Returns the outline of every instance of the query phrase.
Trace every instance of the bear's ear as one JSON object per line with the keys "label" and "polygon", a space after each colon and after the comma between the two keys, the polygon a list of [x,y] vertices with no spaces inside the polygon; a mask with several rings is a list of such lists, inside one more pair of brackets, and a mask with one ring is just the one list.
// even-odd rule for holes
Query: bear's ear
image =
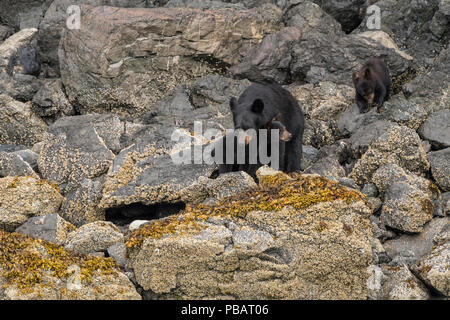
{"label": "bear's ear", "polygon": [[353,83],[355,86],[358,79],[359,79],[359,75],[358,74],[353,72],[352,77]]}
{"label": "bear's ear", "polygon": [[264,108],[264,104],[262,100],[260,99],[256,99],[253,103],[251,109],[253,112],[258,113],[262,113],[262,112]]}
{"label": "bear's ear", "polygon": [[364,73],[364,77],[367,79],[370,79],[371,77],[371,73],[370,68],[367,68]]}
{"label": "bear's ear", "polygon": [[236,98],[234,97],[233,96],[230,100],[230,109],[233,111],[235,108],[237,104]]}

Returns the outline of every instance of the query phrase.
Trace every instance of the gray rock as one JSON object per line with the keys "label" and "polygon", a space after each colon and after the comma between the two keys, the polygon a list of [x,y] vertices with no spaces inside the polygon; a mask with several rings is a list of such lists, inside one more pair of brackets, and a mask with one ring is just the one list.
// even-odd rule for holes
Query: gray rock
{"label": "gray rock", "polygon": [[[260,58],[258,53],[263,50],[262,46],[267,46],[267,42],[262,42],[258,49],[254,49],[241,63],[231,70],[236,77],[246,78],[252,81],[261,81],[262,70],[264,70],[264,81],[271,82],[276,82],[280,80],[275,71],[270,72],[266,70],[276,69],[282,66],[289,76],[284,78],[305,81],[312,69],[324,68],[322,78],[313,77],[315,83],[321,81],[328,81],[340,84],[349,84],[353,71],[359,70],[367,59],[375,55],[381,57],[388,65],[393,76],[399,75],[406,71],[411,63],[412,57],[398,50],[395,44],[389,36],[381,31],[368,32],[363,34],[332,37],[326,34],[316,31],[303,34],[293,46],[289,56],[283,55],[281,60],[268,55]],[[276,42],[274,37],[270,42],[270,47],[279,48],[282,41]],[[316,71],[312,72],[317,75]]]}
{"label": "gray rock", "polygon": [[430,145],[429,141],[425,140],[422,141],[422,146],[425,152],[425,153],[429,153],[431,150],[431,143]]}
{"label": "gray rock", "polygon": [[25,0],[21,1],[9,0],[3,0],[0,5],[0,20],[5,24],[15,29],[33,28],[37,28],[42,17],[52,1],[48,0]]}
{"label": "gray rock", "polygon": [[302,150],[302,154],[303,158],[301,162],[301,169],[304,170],[315,162],[317,159],[318,150],[315,148],[311,146],[305,145],[303,145]]}
{"label": "gray rock", "polygon": [[421,73],[411,81],[403,86],[403,91],[408,98],[409,101],[421,106],[428,112],[435,112],[447,109],[450,104],[450,96],[447,94],[450,88],[450,49],[446,49],[441,51],[440,55],[436,59],[431,67],[428,71]]}
{"label": "gray rock", "polygon": [[428,153],[427,157],[430,163],[432,175],[436,182],[439,187],[444,191],[450,191],[450,148],[446,148],[446,149],[438,151]]}
{"label": "gray rock", "polygon": [[[348,141],[352,152],[353,157],[356,159],[360,158],[368,149],[371,144],[379,138],[379,137],[390,129],[396,127],[392,122],[381,120],[379,120],[374,122],[363,125],[354,132],[351,136]],[[366,121],[362,121],[361,125],[362,124]]]}
{"label": "gray rock", "polygon": [[367,200],[374,214],[378,212],[381,207],[383,203],[381,199],[377,197],[368,197]]}
{"label": "gray rock", "polygon": [[37,160],[38,162],[39,155],[35,152],[31,150],[27,149],[23,150],[20,150],[12,152],[12,154],[20,156],[23,160],[24,161],[28,163],[34,171],[37,171],[38,169]]}
{"label": "gray rock", "polygon": [[342,26],[343,31],[347,33],[352,31],[357,28],[363,19],[365,14],[366,4],[366,0],[314,0],[312,1],[320,5],[323,10],[333,16]]}
{"label": "gray rock", "polygon": [[355,180],[355,182],[361,185],[365,183],[370,182],[373,174],[377,169],[385,165],[391,164],[395,164],[402,168],[412,172],[416,174],[423,175],[429,170],[429,164],[422,146],[420,138],[415,131],[409,128],[401,126],[395,126],[390,128],[371,143],[368,149],[364,154],[361,159],[356,162],[349,177]]}
{"label": "gray rock", "polygon": [[98,206],[102,196],[102,190],[104,179],[100,179],[92,180],[85,177],[78,186],[67,193],[61,207],[61,216],[75,225],[80,226],[84,224],[105,219],[105,210]]}
{"label": "gray rock", "polygon": [[413,267],[413,271],[428,285],[434,288],[438,292],[444,296],[448,297],[450,294],[450,272],[448,265],[450,258],[450,243],[447,239],[447,243],[438,244],[430,253],[425,256]]}
{"label": "gray rock", "polygon": [[86,224],[68,234],[65,246],[66,249],[81,254],[87,254],[93,252],[102,251],[106,250],[114,244],[123,242],[123,236],[111,222],[99,221],[87,224]]}
{"label": "gray rock", "polygon": [[11,232],[24,223],[31,217],[52,214],[58,211],[63,199],[55,186],[48,182],[31,177],[6,177],[0,179],[0,229]]}
{"label": "gray rock", "polygon": [[[370,124],[382,120],[382,114],[377,113],[375,109],[371,109],[369,112],[361,114],[357,105],[352,103],[339,117],[337,124],[339,130],[342,135],[347,136],[353,135],[359,128],[363,132],[365,132],[363,128],[367,127]],[[382,130],[382,128],[386,126],[386,122],[382,124],[376,125],[376,127],[380,126]],[[361,134],[355,136],[356,140]],[[378,130],[375,127],[374,130]]]}
{"label": "gray rock", "polygon": [[410,128],[416,131],[420,126],[427,118],[427,113],[422,106],[410,101],[405,99],[402,95],[397,95],[388,101],[384,103],[384,108],[385,110],[381,116],[385,119]]}
{"label": "gray rock", "polygon": [[60,245],[64,244],[67,238],[67,234],[75,229],[75,227],[61,218],[57,213],[41,216],[29,218],[26,223],[17,228],[15,231],[23,234],[28,235],[34,238],[40,239]]}
{"label": "gray rock", "polygon": [[44,135],[46,128],[46,124],[37,116],[31,111],[28,105],[18,101],[4,94],[0,94],[0,107],[2,111],[0,115],[0,144],[11,144],[22,145],[30,147],[34,144],[44,139]]}
{"label": "gray rock", "polygon": [[30,176],[38,178],[37,174],[33,169],[28,162],[24,161],[22,157],[16,154],[12,153],[0,152],[0,177],[11,176]]}
{"label": "gray rock", "polygon": [[340,134],[335,122],[333,121],[325,121],[313,119],[305,119],[305,127],[303,137],[303,143],[312,146],[316,148],[320,148],[324,146],[331,145],[340,138]]}
{"label": "gray rock", "polygon": [[373,183],[368,183],[364,185],[361,191],[363,193],[370,197],[377,197],[379,193],[377,188],[375,184]]}
{"label": "gray rock", "polygon": [[124,243],[122,241],[111,246],[107,249],[109,256],[113,258],[122,269],[126,268],[128,264],[128,260],[126,256],[126,247]]}
{"label": "gray rock", "polygon": [[68,101],[63,89],[62,83],[60,79],[48,79],[34,96],[32,100],[33,104],[33,109],[39,116],[44,117],[51,117],[55,120],[63,116],[70,116],[75,114],[75,111],[71,104]]}
{"label": "gray rock", "polygon": [[[84,27],[80,30],[65,30],[62,37],[59,53],[61,76],[70,103],[80,106],[80,113],[104,112],[107,110],[134,118],[152,110],[153,105],[179,84],[209,74],[223,74],[229,66],[239,63],[255,43],[267,35],[279,30],[281,11],[276,18],[270,11],[217,9],[209,11],[181,8],[129,9],[122,8],[81,6]],[[79,50],[87,46],[89,50]],[[250,24],[255,27],[248,28]]]}
{"label": "gray rock", "polygon": [[397,165],[388,165],[379,168],[373,176],[373,180],[384,200],[380,218],[389,227],[408,232],[421,232],[423,229],[423,225],[432,219],[434,210],[434,202],[438,197],[439,192],[433,184],[425,179],[414,175],[409,172],[406,172]]}
{"label": "gray rock", "polygon": [[307,118],[316,119],[324,121],[337,120],[342,112],[353,103],[354,97],[354,90],[352,86],[341,84],[336,84],[328,81],[315,84],[311,83],[300,85],[294,83],[286,86],[285,87],[297,100],[303,112]]}
{"label": "gray rock", "polygon": [[441,38],[448,38],[448,28],[450,21],[450,5],[448,0],[439,0],[439,9],[434,15],[430,25],[430,30],[436,37]]}
{"label": "gray rock", "polygon": [[439,148],[450,147],[450,110],[442,110],[431,114],[422,126],[420,127],[419,132],[422,138],[430,141],[432,145]]}
{"label": "gray rock", "polygon": [[330,156],[322,158],[318,160],[304,171],[306,173],[313,173],[321,175],[330,178],[338,179],[346,176],[346,173],[344,169],[340,164],[336,156],[331,154]]}
{"label": "gray rock", "polygon": [[396,237],[396,235],[393,231],[389,230],[387,230],[383,222],[382,223],[379,217],[375,215],[370,215],[370,219],[372,226],[373,237],[379,239],[383,244],[386,240],[391,239]]}
{"label": "gray rock", "polygon": [[[187,212],[168,220],[156,222],[156,226],[164,226],[165,221],[176,221],[175,232],[163,232],[162,237],[142,234],[138,231],[127,241],[130,264],[136,276],[136,280],[144,290],[151,290],[156,298],[209,298],[216,297],[294,299],[312,299],[321,297],[325,299],[365,299],[367,292],[367,268],[373,261],[371,238],[372,233],[369,221],[370,211],[361,200],[351,204],[339,200],[323,203],[299,210],[287,206],[276,212],[262,211],[254,211],[242,216],[236,216],[226,213],[213,219],[195,219]],[[143,235],[141,244],[133,242],[134,236]],[[265,167],[259,170],[259,180],[264,181],[262,170],[271,171]],[[345,285],[335,277],[347,279]],[[343,260],[346,268],[341,269]],[[320,223],[325,218],[326,224]],[[285,275],[290,275],[284,280]],[[162,268],[168,265],[172,267]]]}
{"label": "gray rock", "polygon": [[71,191],[77,188],[85,178],[92,179],[106,173],[112,164],[114,157],[112,150],[116,151],[120,146],[120,137],[123,127],[117,116],[113,115],[99,115],[93,114],[91,115],[67,117],[60,119],[48,128],[40,154],[38,164],[40,172],[44,178],[56,182],[64,193]]}
{"label": "gray rock", "polygon": [[6,26],[0,25],[0,43],[13,34],[13,29]]}
{"label": "gray rock", "polygon": [[431,251],[434,245],[433,239],[438,235],[446,230],[448,230],[450,226],[449,224],[450,220],[447,216],[444,218],[435,218],[425,225],[424,229],[421,233],[412,235],[410,234],[405,234],[395,239],[387,240],[383,245],[388,255],[393,259],[404,261],[406,263],[410,266],[412,266]]}
{"label": "gray rock", "polygon": [[450,192],[445,192],[447,193],[443,193],[441,197],[442,201],[442,210],[443,214],[448,215],[450,215]]}
{"label": "gray rock", "polygon": [[329,14],[333,15],[328,11],[328,15],[325,11],[312,1],[298,0],[288,0],[284,7],[284,19],[287,25],[298,28],[304,33],[309,33],[313,31],[317,31],[321,33],[328,34],[331,36],[342,35],[343,33],[340,24],[331,16]]}
{"label": "gray rock", "polygon": [[231,73],[241,78],[247,78],[255,82],[263,82],[269,79],[274,82],[279,83],[287,83],[291,75],[289,67],[292,62],[292,57],[291,53],[293,44],[300,39],[302,35],[300,29],[293,27],[287,27],[276,33],[266,36],[260,45],[251,50],[242,63],[230,69]]}
{"label": "gray rock", "polygon": [[[59,72],[58,50],[58,46],[62,33],[66,27],[66,21],[68,17],[67,10],[69,6],[74,4],[72,0],[55,0],[49,2],[51,3],[45,13],[39,25],[38,45],[41,57],[43,62],[50,65],[55,70]],[[85,4],[95,6],[100,6],[107,5],[117,7],[144,7],[146,2],[145,0],[115,0],[111,1],[101,0],[79,0],[75,3],[79,5]]]}
{"label": "gray rock", "polygon": [[[21,30],[10,37],[0,44],[0,94],[7,94],[16,99],[23,101],[31,100],[34,94],[39,90],[41,83],[35,76],[34,72],[39,70],[34,68],[40,62],[36,60],[34,48],[36,36],[38,30],[34,28],[30,28]],[[34,52],[34,54],[24,54],[26,50],[30,53]]]}
{"label": "gray rock", "polygon": [[423,283],[413,275],[405,264],[391,265],[373,266],[369,270],[373,275],[369,278],[368,285],[369,289],[368,298],[374,300],[425,300],[430,299],[430,295],[427,289]]}
{"label": "gray rock", "polygon": [[[438,9],[439,0],[425,0],[421,1],[401,0],[382,0],[375,3],[380,9],[381,17],[381,29],[389,34],[400,47],[414,57],[417,62],[422,65],[429,59],[438,55],[442,46],[438,38],[434,37],[430,31],[430,24],[434,15]],[[367,21],[371,16],[366,14],[365,19],[353,33],[358,33],[368,30]],[[444,38],[442,43],[446,43]]]}

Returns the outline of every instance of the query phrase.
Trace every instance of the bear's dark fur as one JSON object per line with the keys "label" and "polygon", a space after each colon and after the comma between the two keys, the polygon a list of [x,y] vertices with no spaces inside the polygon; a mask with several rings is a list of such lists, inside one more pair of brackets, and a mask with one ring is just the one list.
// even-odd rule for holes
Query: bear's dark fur
{"label": "bear's dark fur", "polygon": [[384,102],[389,100],[391,84],[391,80],[388,68],[382,60],[376,58],[372,58],[367,61],[362,68],[359,73],[353,73],[353,82],[356,92],[355,101],[361,113],[369,112],[370,104],[375,103],[377,106],[377,110],[380,111]]}
{"label": "bear's dark fur", "polygon": [[[249,149],[248,144],[245,144],[245,164],[238,164],[237,151],[239,141],[235,131],[234,132],[225,136],[221,139],[222,153],[222,162],[224,163],[219,165],[219,174],[230,172],[243,171],[247,173],[257,181],[256,172],[258,168],[263,165],[257,156],[257,164],[250,164]],[[284,158],[285,146],[285,142],[292,140],[292,135],[280,121],[281,119],[281,114],[278,114],[275,118],[268,122],[264,127],[264,129],[271,130],[279,130],[279,154],[280,160]],[[227,147],[227,143],[230,139],[234,139],[233,148],[233,163],[226,163]],[[268,139],[269,145],[271,140],[270,135],[272,131],[268,131]],[[213,149],[212,156],[215,157],[215,149]],[[270,154],[270,144],[268,149],[269,156]],[[282,170],[281,165],[280,166],[280,170]]]}
{"label": "bear's dark fur", "polygon": [[[267,128],[268,124],[271,124],[273,128],[277,126],[290,134],[289,141],[280,141],[280,157],[279,168],[281,171],[288,172],[300,171],[300,164],[302,156],[302,142],[304,127],[304,118],[303,113],[296,100],[289,91],[276,84],[262,84],[254,83],[245,90],[237,101],[234,97],[230,99],[230,107],[232,112],[235,129],[245,131],[251,129],[259,130]],[[254,177],[254,173],[261,164],[253,165],[245,165],[223,167],[220,173],[235,171],[245,171]],[[270,145],[268,149],[270,153]]]}
{"label": "bear's dark fur", "polygon": [[19,52],[19,58],[23,71],[24,74],[27,74],[37,76],[39,75],[41,67],[39,60],[38,55],[36,51],[33,47],[23,47]]}

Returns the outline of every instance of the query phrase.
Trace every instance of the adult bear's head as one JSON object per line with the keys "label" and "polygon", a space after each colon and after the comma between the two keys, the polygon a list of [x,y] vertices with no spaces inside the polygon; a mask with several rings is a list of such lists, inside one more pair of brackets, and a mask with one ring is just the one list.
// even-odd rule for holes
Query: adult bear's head
{"label": "adult bear's head", "polygon": [[253,130],[263,129],[268,122],[265,115],[264,110],[264,102],[260,99],[255,99],[249,103],[245,102],[240,104],[233,96],[230,100],[230,108],[232,113],[235,130],[239,131],[238,137],[238,141],[244,142],[244,140],[247,145],[250,138],[247,133],[249,129],[255,129]]}

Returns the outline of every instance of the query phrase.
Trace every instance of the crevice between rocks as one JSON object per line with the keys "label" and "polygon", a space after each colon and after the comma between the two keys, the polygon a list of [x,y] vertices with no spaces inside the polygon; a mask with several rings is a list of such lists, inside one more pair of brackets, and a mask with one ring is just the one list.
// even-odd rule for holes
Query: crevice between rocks
{"label": "crevice between rocks", "polygon": [[149,220],[160,219],[168,216],[173,215],[178,213],[186,208],[186,204],[184,202],[168,203],[159,203],[150,205],[146,205],[140,202],[127,205],[109,208],[110,209],[106,209],[105,216],[105,220],[113,223],[119,226],[123,226],[127,225],[136,220]]}

